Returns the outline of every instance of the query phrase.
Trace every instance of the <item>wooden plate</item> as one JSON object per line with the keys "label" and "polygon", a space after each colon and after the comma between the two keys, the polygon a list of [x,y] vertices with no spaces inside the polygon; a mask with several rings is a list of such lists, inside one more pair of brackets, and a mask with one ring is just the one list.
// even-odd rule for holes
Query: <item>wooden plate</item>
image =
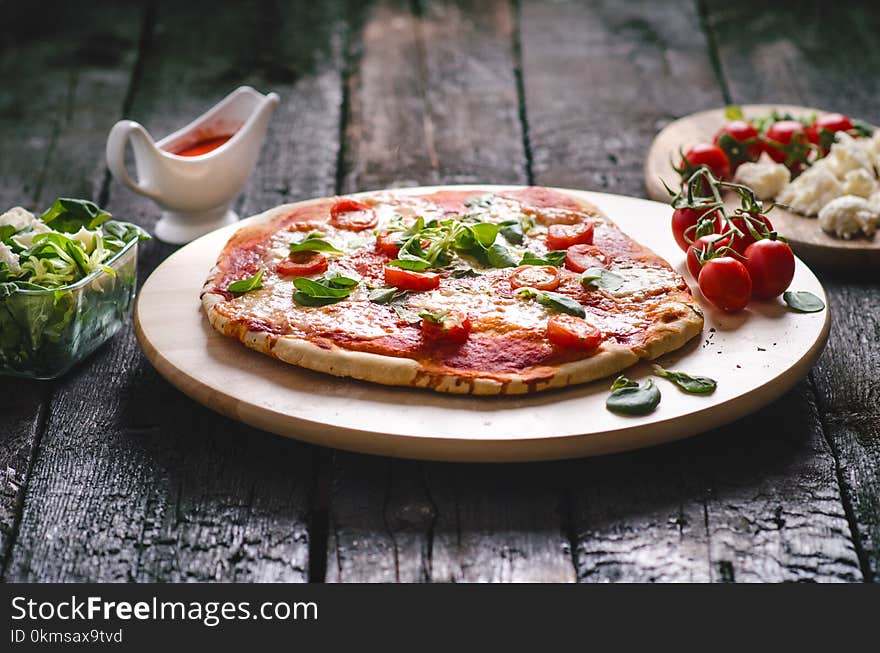
{"label": "wooden plate", "polygon": [[[776,206],[769,215],[775,229],[787,238],[796,254],[812,265],[831,268],[880,267],[880,238],[846,240],[832,237],[821,230],[815,217],[811,219]],[[718,130],[726,121],[724,108],[695,113],[670,123],[655,137],[648,154],[645,165],[646,190],[652,199],[667,203],[670,197],[662,184],[663,180],[672,188],[678,187],[679,179],[670,162],[679,160],[679,148],[685,150],[699,142],[711,141]],[[767,114],[774,109],[796,115],[825,112],[810,108],[788,105],[747,105],[742,108],[747,117]],[[729,206],[734,209],[738,204],[732,196]]]}
{"label": "wooden plate", "polygon": [[[534,460],[597,455],[643,447],[689,436],[744,416],[776,399],[806,374],[825,345],[829,324],[828,311],[801,315],[788,310],[781,301],[758,303],[737,315],[724,315],[705,305],[706,326],[703,334],[681,350],[663,357],[662,363],[672,369],[710,376],[718,381],[718,390],[709,397],[686,395],[662,379],[657,379],[663,398],[657,410],[649,416],[624,418],[608,412],[604,406],[610,380],[522,397],[479,397],[444,395],[425,390],[388,387],[311,372],[271,359],[213,331],[202,312],[199,299],[200,288],[223,245],[239,225],[232,225],[202,237],[169,257],[146,281],[137,302],[135,320],[137,335],[145,354],[163,376],[195,400],[234,419],[279,434],[327,446],[376,454],[424,459],[468,461]],[[569,191],[596,204],[628,232],[684,271],[684,258],[668,230],[670,207],[655,202],[605,194]],[[804,264],[798,261],[792,289],[806,290],[826,299],[821,284]],[[626,372],[634,379],[650,373],[646,363]],[[438,188],[420,188],[400,192],[430,192]],[[480,186],[471,188],[500,189],[504,187]]]}

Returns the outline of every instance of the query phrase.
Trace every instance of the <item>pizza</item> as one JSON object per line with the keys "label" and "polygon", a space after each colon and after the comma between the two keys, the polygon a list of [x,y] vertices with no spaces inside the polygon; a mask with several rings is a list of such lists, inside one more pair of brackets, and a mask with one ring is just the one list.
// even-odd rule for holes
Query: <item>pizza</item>
{"label": "pizza", "polygon": [[267,211],[237,231],[223,249],[202,291],[202,306],[215,330],[269,356],[312,370],[381,384],[427,388],[442,392],[487,395],[528,393],[582,383],[615,374],[643,359],[652,359],[682,346],[703,329],[703,314],[683,278],[664,260],[622,232],[599,208],[566,192],[534,186],[495,191],[453,188],[429,192],[384,191],[284,205]]}

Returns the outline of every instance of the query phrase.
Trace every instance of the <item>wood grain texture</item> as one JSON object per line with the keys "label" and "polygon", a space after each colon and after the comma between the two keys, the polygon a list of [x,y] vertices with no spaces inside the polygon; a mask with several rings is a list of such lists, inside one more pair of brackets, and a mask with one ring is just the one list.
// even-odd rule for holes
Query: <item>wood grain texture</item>
{"label": "wood grain texture", "polygon": [[[784,100],[801,104],[826,106],[877,124],[880,114],[876,99],[880,93],[880,80],[876,74],[880,61],[876,40],[880,18],[873,3],[849,3],[839,7],[814,2],[801,8],[800,21],[788,21],[785,12],[756,11],[757,3],[729,3],[712,2],[708,4],[708,22],[718,44],[721,69],[733,101],[745,103]],[[880,432],[877,406],[880,388],[877,382],[880,287],[874,278],[828,277],[826,287],[830,296],[833,319],[829,345],[811,377],[826,437],[835,454],[839,478],[849,514],[851,531],[858,548],[863,575],[868,580],[880,580]],[[740,28],[747,16],[751,26],[747,31]]]}
{"label": "wood grain texture", "polygon": [[[106,106],[121,106],[135,60],[142,13],[137,4],[103,2],[78,10],[68,3],[52,3],[46,18],[17,5],[4,11],[0,34],[3,47],[0,51],[0,208],[21,205],[35,211],[42,210],[58,196],[93,196],[103,180],[103,166],[93,148],[103,142]],[[20,512],[29,470],[45,424],[45,418],[54,383],[0,377],[0,393],[7,398],[0,414],[0,468],[4,482],[0,498],[0,555],[6,560]],[[91,27],[69,35],[65,27],[80,17]]]}
{"label": "wood grain texture", "polygon": [[[409,4],[380,3],[366,14],[362,34],[353,45],[358,55],[350,85],[351,105],[346,144],[345,191],[419,183],[488,182],[526,183],[527,175],[514,72],[512,7],[506,2],[469,3],[437,2]],[[574,574],[558,507],[562,499],[547,466],[509,467],[442,465],[375,459],[338,452],[335,459],[328,552],[327,581],[467,581],[574,580]]]}
{"label": "wood grain texture", "polygon": [[[194,404],[162,380],[143,358],[132,333],[126,330],[58,385],[25,504],[23,522],[6,571],[10,580],[305,581],[308,569],[308,524],[314,472],[314,450],[238,425]],[[339,56],[340,13],[333,3],[310,9],[305,3],[276,10],[256,3],[240,3],[205,23],[208,4],[162,3],[149,18],[150,26],[127,112],[158,136],[194,117],[242,82],[278,91],[287,102],[271,132],[276,147],[268,149],[239,204],[248,211],[280,203],[293,196],[325,194],[333,187],[338,146],[341,67]],[[108,208],[116,215],[152,227],[157,211],[150,203],[112,184]],[[79,169],[103,166],[103,142],[108,129],[124,110],[121,98],[109,112],[105,106],[103,128],[81,144],[89,156]],[[142,248],[141,279],[173,249],[155,241]],[[289,151],[292,144],[316,147],[292,166]]]}
{"label": "wood grain texture", "polygon": [[[804,411],[811,398],[804,384],[762,413],[693,441],[633,455],[572,465],[568,482],[579,580],[586,581],[637,581],[788,580],[795,579],[850,580],[860,578],[858,562],[849,534],[835,473],[835,462],[823,438],[815,411]],[[708,43],[700,35],[700,18],[693,3],[563,3],[523,2],[521,19],[524,87],[536,182],[550,185],[561,184],[643,195],[642,160],[657,129],[675,117],[724,102],[722,89],[714,78]],[[769,437],[765,422],[783,423],[792,410],[800,418],[790,440]],[[763,527],[776,509],[790,511],[798,517],[784,521],[778,532],[767,537]],[[755,434],[748,442],[750,456],[741,456],[736,433]],[[582,83],[574,84],[568,70],[580,70]]]}

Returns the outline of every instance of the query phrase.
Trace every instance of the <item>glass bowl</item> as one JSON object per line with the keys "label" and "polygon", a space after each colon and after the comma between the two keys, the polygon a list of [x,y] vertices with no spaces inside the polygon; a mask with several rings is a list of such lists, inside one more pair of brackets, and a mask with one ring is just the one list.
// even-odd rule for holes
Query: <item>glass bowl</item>
{"label": "glass bowl", "polygon": [[0,374],[39,379],[51,379],[60,376],[86,357],[118,331],[129,318],[136,290],[137,274],[137,238],[125,244],[105,265],[115,270],[115,276],[104,270],[97,270],[74,284],[47,290],[29,290],[17,289],[0,297]]}

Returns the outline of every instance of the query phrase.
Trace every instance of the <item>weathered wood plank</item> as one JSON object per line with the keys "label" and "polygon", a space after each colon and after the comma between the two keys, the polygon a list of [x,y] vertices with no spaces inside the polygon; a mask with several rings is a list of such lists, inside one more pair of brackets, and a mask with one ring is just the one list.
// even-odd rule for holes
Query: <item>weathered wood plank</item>
{"label": "weathered wood plank", "polygon": [[[472,3],[439,2],[416,5],[414,13],[407,4],[383,3],[368,12],[357,48],[361,54],[350,85],[351,114],[347,130],[345,192],[387,186],[435,183],[477,182],[526,183],[527,177],[514,74],[512,12],[508,2]],[[465,581],[574,580],[561,511],[562,493],[553,479],[552,466],[475,466],[428,464],[341,454],[335,456],[328,562],[328,581]]]}
{"label": "weathered wood plank", "polygon": [[[860,575],[835,477],[833,456],[824,441],[804,383],[789,395],[757,415],[693,441],[632,455],[571,464],[568,478],[579,580],[591,581],[793,580],[850,580]],[[536,182],[643,196],[642,160],[656,131],[671,118],[724,103],[693,3],[621,3],[523,2],[521,21],[524,83]],[[774,523],[775,510],[787,516]]]}
{"label": "weathered wood plank", "polygon": [[[55,3],[44,13],[18,5],[4,8],[0,56],[0,212],[15,204],[40,211],[58,195],[91,196],[103,176],[103,166],[90,148],[103,140],[106,106],[121,106],[134,63],[143,13],[138,4],[103,2],[80,8],[68,3]],[[0,392],[6,398],[0,416],[0,469],[3,475],[3,488],[0,494],[0,552],[4,560],[11,545],[32,459],[43,429],[53,383],[0,378]],[[82,19],[89,28],[70,33],[67,26]]]}
{"label": "weathered wood plank", "polygon": [[[708,12],[709,24],[717,39],[722,69],[734,101],[745,103],[782,101],[842,111],[877,124],[880,114],[876,99],[880,93],[880,81],[876,74],[880,59],[876,36],[880,27],[880,16],[872,3],[852,3],[836,6],[814,3],[800,8],[798,21],[787,20],[785,12],[757,11],[757,3],[728,4],[711,1]],[[825,274],[822,278],[831,299],[832,328],[827,349],[811,375],[826,436],[836,455],[843,492],[851,512],[851,529],[858,545],[865,579],[880,580],[880,411],[878,405],[880,390],[876,376],[880,361],[877,343],[880,336],[880,287],[874,279],[848,279]],[[747,30],[740,29],[747,16],[751,27]]]}
{"label": "weathered wood plank", "polygon": [[[143,357],[129,329],[59,384],[27,495],[23,523],[8,566],[7,578],[20,580],[307,581],[309,536],[308,529],[315,449],[260,432],[225,419],[198,406],[162,380]],[[239,204],[248,212],[306,196],[328,193],[333,189],[338,145],[341,72],[338,38],[342,28],[339,6],[327,2],[316,8],[305,3],[279,8],[243,2],[218,13],[202,3],[165,3],[159,5],[129,112],[158,136],[190,119],[242,82],[278,91],[284,98],[258,169]],[[108,208],[117,215],[152,227],[157,214],[153,205],[112,184]],[[104,135],[122,108],[119,102],[105,111],[102,132],[82,144],[88,166],[102,164]],[[143,248],[141,279],[173,248],[154,241]]]}

